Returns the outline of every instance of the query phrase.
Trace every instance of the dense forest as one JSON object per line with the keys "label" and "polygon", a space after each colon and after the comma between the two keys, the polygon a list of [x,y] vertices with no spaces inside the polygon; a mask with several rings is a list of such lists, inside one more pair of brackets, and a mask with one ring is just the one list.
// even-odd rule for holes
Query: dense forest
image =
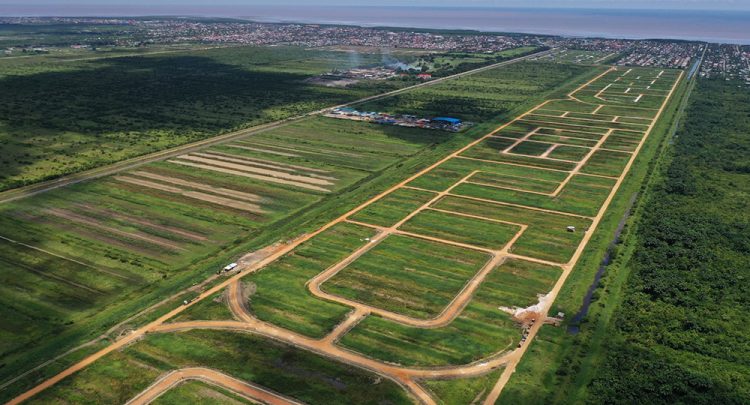
{"label": "dense forest", "polygon": [[734,82],[721,80],[700,80],[691,101],[683,127],[679,130],[656,185],[648,197],[637,235],[638,240],[624,301],[618,310],[607,343],[607,356],[589,387],[588,401],[592,403],[714,404],[750,404],[750,213],[750,91]]}
{"label": "dense forest", "polygon": [[0,147],[3,151],[0,161],[0,190],[8,189],[210,137],[219,134],[285,118],[410,84],[399,81],[363,82],[347,88],[334,88],[307,84],[305,79],[333,68],[347,69],[359,65],[380,62],[381,54],[367,54],[354,58],[349,53],[288,47],[236,47],[145,56],[109,58],[51,63],[44,58],[7,60],[0,65]]}

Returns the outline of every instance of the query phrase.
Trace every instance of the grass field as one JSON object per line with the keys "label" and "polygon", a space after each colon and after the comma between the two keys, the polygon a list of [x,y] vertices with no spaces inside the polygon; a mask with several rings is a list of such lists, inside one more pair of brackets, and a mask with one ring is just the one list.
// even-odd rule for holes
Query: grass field
{"label": "grass field", "polygon": [[[75,61],[63,63],[37,63],[34,58],[0,61],[0,144],[4,147],[0,163],[0,191],[210,137],[222,133],[258,125],[406,85],[409,81],[388,81],[358,84],[350,88],[334,88],[305,84],[304,79],[336,67],[342,69],[353,67],[349,53],[288,47],[235,47],[225,49],[191,50],[163,55],[150,55]],[[380,54],[363,55],[359,63],[380,62]]]}
{"label": "grass field", "polygon": [[[349,404],[353,403],[376,404],[385,401],[395,404],[406,404],[411,402],[402,389],[394,383],[371,374],[287,345],[243,333],[208,331],[193,331],[173,334],[154,334],[121,352],[116,352],[80,373],[76,379],[68,380],[46,391],[29,403],[125,403],[153,382],[158,376],[171,370],[198,364],[218,370],[242,380],[249,381],[306,403]],[[177,391],[173,395],[185,395],[189,393]]]}
{"label": "grass field", "polygon": [[[111,324],[148,293],[155,293],[179,284],[198,266],[202,270],[221,267],[213,256],[226,248],[255,239],[269,226],[373,176],[385,168],[446,140],[446,136],[435,132],[366,125],[338,120],[316,118],[265,133],[256,142],[264,142],[262,148],[242,149],[230,145],[213,147],[102,179],[78,184],[0,206],[1,236],[44,251],[36,250],[5,241],[0,246],[4,283],[3,334],[8,337],[1,353],[4,362],[26,361],[49,350],[58,351],[71,342],[91,334],[91,330]],[[305,153],[279,148],[290,143],[297,149],[305,148]]]}
{"label": "grass field", "polygon": [[428,318],[436,316],[441,312],[466,283],[484,264],[489,258],[486,254],[445,244],[403,236],[394,235],[388,237],[324,283],[321,287],[325,292],[354,300],[368,305],[417,318]]}
{"label": "grass field", "polygon": [[430,380],[423,383],[435,396],[438,403],[443,405],[458,404],[476,404],[483,400],[492,388],[504,369],[499,369],[485,375],[471,378],[467,378],[444,380]]}
{"label": "grass field", "polygon": [[193,380],[181,383],[160,396],[152,403],[158,405],[178,405],[190,403],[190,404],[205,405],[215,404],[236,405],[251,404],[254,403],[234,393],[204,382],[196,380]]}
{"label": "grass field", "polygon": [[[568,403],[585,401],[599,404],[602,398],[586,397],[589,381],[601,371],[595,366],[603,360],[604,348],[601,342],[615,334],[606,325],[612,325],[615,300],[622,298],[622,289],[628,278],[627,263],[634,252],[633,247],[643,204],[638,201],[625,224],[619,243],[612,249],[612,238],[630,204],[635,195],[643,195],[649,183],[644,186],[644,179],[648,179],[665,144],[671,139],[672,127],[680,105],[687,96],[687,84],[684,80],[678,87],[673,100],[668,105],[636,160],[632,170],[605,216],[602,224],[593,236],[581,259],[563,288],[552,311],[562,311],[568,314],[581,310],[581,298],[590,286],[595,274],[600,268],[604,254],[611,254],[610,260],[600,284],[593,294],[593,302],[586,317],[580,322],[578,334],[568,333],[568,324],[564,322],[561,328],[544,326],[522,360],[498,402],[504,404],[528,403],[533,404]],[[654,116],[655,111],[632,108],[628,115]],[[598,112],[621,113],[625,107],[605,107]],[[640,375],[645,374],[641,368]]]}
{"label": "grass field", "polygon": [[520,326],[506,313],[500,310],[499,306],[524,308],[537,303],[539,294],[546,294],[561,273],[559,268],[517,260],[510,260],[492,270],[461,314],[447,326],[429,329],[411,327],[375,316],[368,317],[342,338],[341,344],[348,348],[384,361],[416,366],[441,366],[465,364],[514,348],[520,339]]}
{"label": "grass field", "polygon": [[462,243],[494,250],[500,250],[521,230],[521,226],[468,217],[432,210],[424,210],[412,218],[398,229],[405,231]]}

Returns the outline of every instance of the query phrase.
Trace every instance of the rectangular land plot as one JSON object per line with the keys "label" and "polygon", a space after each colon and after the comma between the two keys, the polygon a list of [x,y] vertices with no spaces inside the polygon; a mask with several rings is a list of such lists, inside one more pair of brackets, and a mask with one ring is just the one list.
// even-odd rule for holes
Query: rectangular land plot
{"label": "rectangular land plot", "polygon": [[528,138],[529,140],[542,142],[553,143],[564,145],[591,147],[597,145],[597,140],[588,139],[584,138],[569,136],[554,135],[542,134],[534,134]]}
{"label": "rectangular land plot", "polygon": [[552,146],[552,144],[539,142],[529,141],[523,141],[514,147],[508,152],[518,154],[535,156],[539,156],[543,154]]}
{"label": "rectangular land plot", "polygon": [[434,198],[436,194],[426,191],[404,188],[400,188],[381,199],[369,205],[351,217],[352,220],[386,227],[393,226],[414,211]]}
{"label": "rectangular land plot", "polygon": [[[559,186],[560,182],[556,181],[546,180],[530,177],[526,177],[505,175],[488,172],[478,172],[471,176],[466,182],[484,185],[494,187],[516,189],[524,190],[541,193],[552,193]],[[514,166],[506,165],[506,167],[516,167]]]}
{"label": "rectangular land plot", "polygon": [[547,157],[555,159],[560,159],[573,161],[577,162],[581,160],[590,152],[590,148],[579,147],[573,146],[559,145],[550,152]]}
{"label": "rectangular land plot", "polygon": [[372,229],[347,223],[341,223],[321,233],[303,244],[292,252],[254,274],[243,279],[255,285],[255,292],[249,299],[247,307],[257,318],[310,337],[318,338],[323,336],[339,323],[350,309],[343,305],[317,298],[308,291],[306,284],[310,279],[346,257],[358,248],[367,243],[366,239],[375,235]]}
{"label": "rectangular land plot", "polygon": [[603,150],[599,150],[593,154],[581,170],[582,173],[616,177],[620,176],[632,155],[627,153]]}
{"label": "rectangular land plot", "polygon": [[[440,199],[434,208],[492,219],[519,223],[528,225],[528,227],[510,249],[512,253],[560,263],[565,263],[570,259],[591,223],[590,219],[573,216],[556,214],[506,205],[451,196]],[[575,232],[569,232],[565,229],[569,226],[577,227]]]}
{"label": "rectangular land plot", "polygon": [[480,219],[432,210],[428,209],[420,212],[399,228],[404,231],[471,245],[494,250],[501,250],[522,228],[518,225]]}
{"label": "rectangular land plot", "polygon": [[492,150],[490,145],[481,143],[464,152],[460,157],[478,159],[518,165],[529,166],[537,168],[550,169],[564,171],[574,170],[576,163],[574,162],[556,161],[532,156],[504,153],[500,150]]}
{"label": "rectangular land plot", "polygon": [[606,141],[602,144],[602,148],[609,149],[626,152],[634,152],[640,142],[640,137],[635,138],[631,137],[624,137],[620,136],[610,135]]}
{"label": "rectangular land plot", "polygon": [[[567,176],[563,172],[525,166],[506,164],[468,159],[451,159],[438,167],[410,182],[408,186],[438,191],[444,191],[457,182],[477,171],[469,180],[484,183],[488,181],[490,185],[505,186],[525,189],[532,187],[531,191],[536,191],[536,187],[549,187],[544,183],[551,182],[559,184]],[[515,184],[515,186],[508,185]]]}
{"label": "rectangular land plot", "polygon": [[452,193],[458,195],[486,199],[538,208],[546,209],[587,216],[594,216],[607,196],[615,180],[581,175],[574,175],[557,196],[534,194],[521,191],[488,187],[475,184],[464,183],[453,189]]}
{"label": "rectangular land plot", "polygon": [[456,319],[447,326],[431,329],[415,328],[374,316],[367,317],[340,340],[344,346],[374,358],[407,366],[441,366],[467,364],[516,346],[520,338],[519,327],[499,306],[512,307],[527,307],[538,302],[538,295],[548,293],[561,273],[560,268],[519,260],[507,260],[489,273],[466,307]]}
{"label": "rectangular land plot", "polygon": [[592,113],[596,110],[598,106],[594,104],[583,103],[573,100],[554,100],[544,104],[544,106],[536,111],[545,110],[552,110],[573,112],[584,113]]}
{"label": "rectangular land plot", "polygon": [[321,285],[324,291],[382,309],[418,318],[431,318],[439,315],[463,287],[481,268],[489,260],[489,255],[476,251],[400,235],[391,235]]}

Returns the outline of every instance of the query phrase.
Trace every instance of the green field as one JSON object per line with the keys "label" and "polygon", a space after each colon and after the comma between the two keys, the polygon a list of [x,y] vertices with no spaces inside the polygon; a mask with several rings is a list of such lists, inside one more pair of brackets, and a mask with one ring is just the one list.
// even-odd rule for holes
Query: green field
{"label": "green field", "polygon": [[421,212],[402,225],[399,229],[405,231],[485,248],[493,250],[500,250],[520,231],[521,227],[517,225],[490,221],[437,211],[428,209]]}
{"label": "green field", "polygon": [[68,379],[35,397],[30,403],[35,404],[56,403],[125,403],[151,384],[161,374],[172,370],[197,364],[224,372],[236,378],[254,383],[306,403],[317,404],[377,404],[383,401],[395,404],[407,404],[412,402],[397,384],[369,373],[290,346],[259,337],[242,333],[211,331],[193,331],[171,334],[154,334],[122,351],[111,354],[78,374],[75,379]]}
{"label": "green field", "polygon": [[411,327],[375,316],[367,317],[340,341],[343,346],[381,360],[415,366],[440,366],[466,364],[515,347],[521,337],[520,328],[507,313],[500,310],[499,306],[524,308],[537,303],[537,295],[547,293],[561,273],[559,268],[517,260],[508,260],[491,271],[460,315],[446,326],[428,329]]}
{"label": "green field", "polygon": [[223,405],[234,405],[251,404],[254,403],[236,394],[213,385],[197,380],[191,380],[179,384],[160,396],[152,403],[158,405],[177,405],[188,404],[209,405],[219,403]]}
{"label": "green field", "polygon": [[430,192],[418,190],[401,188],[372,204],[359,211],[351,217],[352,220],[365,222],[370,224],[388,227],[392,226],[402,220],[409,214],[434,198],[436,194]]}
{"label": "green field", "polygon": [[[185,279],[212,272],[224,265],[214,256],[226,249],[253,241],[277,222],[334,197],[392,165],[446,140],[445,136],[429,131],[367,125],[339,120],[316,118],[262,134],[264,145],[293,142],[311,152],[305,155],[287,150],[279,154],[269,146],[255,150],[233,148],[229,145],[213,147],[102,179],[74,185],[3,205],[0,209],[0,236],[44,250],[38,251],[3,242],[0,252],[4,280],[3,317],[8,320],[3,327],[2,359],[9,365],[58,352],[78,340],[97,336],[95,330],[110,326],[129,312],[185,283]],[[360,145],[354,153],[352,143],[359,138]]]}
{"label": "green field", "polygon": [[[528,225],[528,227],[512,247],[511,252],[536,258],[555,261],[561,263],[569,259],[583,236],[583,231],[590,225],[591,221],[583,218],[536,211],[507,205],[476,201],[455,197],[447,197],[442,199],[433,206],[436,208],[466,214],[474,215],[495,220],[519,223]],[[575,226],[580,232],[566,232],[566,226]]]}
{"label": "green field", "polygon": [[481,376],[470,378],[464,378],[445,380],[430,380],[423,383],[435,396],[439,404],[447,405],[456,404],[474,404],[478,403],[485,398],[503,372],[502,368]]}
{"label": "green field", "polygon": [[429,318],[437,316],[459,292],[468,280],[472,278],[489,259],[488,255],[479,252],[440,243],[405,236],[391,235],[350,264],[320,286],[327,293],[343,297],[381,309],[418,318]]}
{"label": "green field", "polygon": [[520,62],[500,71],[496,69],[457,79],[446,84],[424,88],[362,105],[361,109],[367,111],[384,111],[411,114],[419,116],[455,116],[468,121],[481,122],[498,116],[508,111],[518,102],[533,96],[541,90],[552,88],[588,71],[590,68],[571,65],[559,65],[544,63]]}
{"label": "green field", "polygon": [[[163,55],[153,55],[74,61],[63,63],[37,63],[34,59],[0,60],[0,144],[4,148],[0,163],[0,190],[7,189],[99,166],[128,158],[280,119],[406,85],[405,80],[358,84],[350,88],[335,88],[305,84],[304,79],[336,67],[344,69],[354,66],[348,53],[288,47],[234,47],[230,49],[191,50]],[[363,55],[359,62],[364,64],[380,61],[380,54]]]}

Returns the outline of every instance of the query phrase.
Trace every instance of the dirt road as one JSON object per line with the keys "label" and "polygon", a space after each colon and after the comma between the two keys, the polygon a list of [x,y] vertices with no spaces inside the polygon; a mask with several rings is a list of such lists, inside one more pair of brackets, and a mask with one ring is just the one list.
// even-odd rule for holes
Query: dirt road
{"label": "dirt road", "polygon": [[183,382],[191,380],[197,380],[221,387],[255,402],[272,405],[302,405],[297,401],[272,392],[262,387],[239,380],[217,371],[206,368],[199,368],[185,368],[171,372],[158,380],[152,385],[131,400],[126,403],[126,405],[145,405],[150,403],[161,395]]}
{"label": "dirt road", "polygon": [[[625,178],[629,172],[632,165],[667,105],[679,83],[681,82],[684,72],[680,72],[678,77],[641,140],[602,206],[594,219],[589,231],[585,235],[571,259],[563,268],[563,273],[549,294],[549,299],[540,314],[541,319],[546,318],[551,307],[571,272],[580,258],[585,248],[601,221]],[[508,363],[502,375],[484,402],[485,405],[494,405],[511,376],[515,371],[517,366],[530,344],[525,344],[508,356]],[[527,342],[532,342],[542,325],[542,322],[536,322],[531,328],[527,336]],[[573,97],[575,91],[568,96]]]}

